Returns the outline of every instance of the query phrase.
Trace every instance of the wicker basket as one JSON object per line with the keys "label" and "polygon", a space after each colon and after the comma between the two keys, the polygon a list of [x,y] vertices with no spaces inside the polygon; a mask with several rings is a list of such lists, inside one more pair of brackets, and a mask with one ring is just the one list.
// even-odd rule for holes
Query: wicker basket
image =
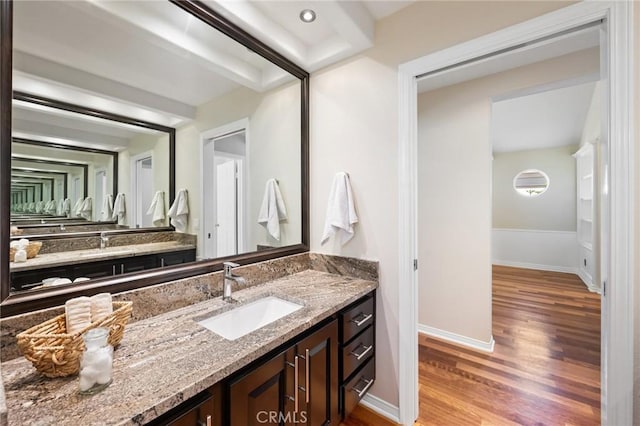
{"label": "wicker basket", "polygon": [[[27,254],[27,258],[30,259],[36,257],[40,250],[42,246],[42,242],[34,241],[29,243],[26,249]],[[10,262],[14,262],[15,256],[17,249],[12,246],[9,251]]]}
{"label": "wicker basket", "polygon": [[17,335],[17,344],[23,354],[35,367],[39,372],[48,377],[62,377],[77,374],[80,368],[80,359],[85,348],[82,336],[88,330],[99,327],[106,327],[110,329],[109,342],[114,348],[119,344],[123,337],[125,327],[131,316],[133,302],[113,302],[113,313],[101,320],[93,323],[84,329],[74,334],[66,334],[66,324],[65,313],[31,328]]}

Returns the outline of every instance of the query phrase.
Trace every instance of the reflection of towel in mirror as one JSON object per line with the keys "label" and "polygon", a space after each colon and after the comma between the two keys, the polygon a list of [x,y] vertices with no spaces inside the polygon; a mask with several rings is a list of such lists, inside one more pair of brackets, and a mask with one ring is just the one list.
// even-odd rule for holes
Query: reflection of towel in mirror
{"label": "reflection of towel in mirror", "polygon": [[186,189],[180,189],[178,192],[174,201],[168,212],[168,216],[171,218],[170,223],[175,227],[177,232],[186,232],[187,227],[188,215],[189,211],[188,204],[188,195]]}
{"label": "reflection of towel in mirror", "polygon": [[80,208],[79,215],[80,216],[88,220],[90,220],[92,215],[92,199],[91,197],[87,197],[83,202]]}
{"label": "reflection of towel in mirror", "polygon": [[157,191],[155,194],[151,204],[146,214],[153,214],[152,219],[153,225],[157,227],[164,226],[165,218],[165,208],[164,191]]}
{"label": "reflection of towel in mirror", "polygon": [[125,216],[126,212],[125,195],[124,193],[118,193],[116,197],[114,202],[111,220],[118,221],[122,220]]}
{"label": "reflection of towel in mirror", "polygon": [[99,219],[99,221],[110,221],[112,216],[113,208],[113,198],[112,194],[107,194],[103,199],[103,201]]}
{"label": "reflection of towel in mirror", "polygon": [[45,207],[45,212],[52,215],[55,215],[57,211],[56,203],[55,200],[51,200],[49,201],[48,201]]}
{"label": "reflection of towel in mirror", "polygon": [[70,216],[71,210],[71,200],[68,198],[67,198],[62,202],[62,206],[60,214],[63,215]]}
{"label": "reflection of towel in mirror", "polygon": [[73,210],[72,209],[73,216],[79,216],[80,214],[80,210],[84,201],[84,198],[79,198],[74,205]]}
{"label": "reflection of towel in mirror", "polygon": [[265,186],[265,191],[260,211],[258,217],[258,223],[266,228],[269,234],[278,241],[280,240],[280,221],[287,219],[287,213],[277,181],[274,179],[268,179]]}
{"label": "reflection of towel in mirror", "polygon": [[35,212],[38,213],[43,213],[44,209],[45,203],[44,201],[37,201],[35,205]]}
{"label": "reflection of towel in mirror", "polygon": [[322,245],[333,235],[337,232],[342,231],[341,245],[345,245],[354,235],[353,225],[358,222],[358,218],[355,209],[353,196],[350,183],[349,176],[343,172],[338,172],[334,178],[329,197],[323,234],[321,240]]}

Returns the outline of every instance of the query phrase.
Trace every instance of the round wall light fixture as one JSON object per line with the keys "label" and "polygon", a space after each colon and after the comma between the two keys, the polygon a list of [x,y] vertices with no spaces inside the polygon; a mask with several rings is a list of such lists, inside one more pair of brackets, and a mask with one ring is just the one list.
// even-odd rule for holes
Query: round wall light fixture
{"label": "round wall light fixture", "polygon": [[313,22],[316,18],[316,12],[310,9],[305,9],[300,12],[300,18],[303,22],[308,23]]}

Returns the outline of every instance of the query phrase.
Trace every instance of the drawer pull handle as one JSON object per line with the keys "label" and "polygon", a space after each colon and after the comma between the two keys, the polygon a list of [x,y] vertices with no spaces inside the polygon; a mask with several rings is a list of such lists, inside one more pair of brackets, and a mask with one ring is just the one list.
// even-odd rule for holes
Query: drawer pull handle
{"label": "drawer pull handle", "polygon": [[305,349],[305,402],[308,404],[310,401],[310,353],[309,349]]}
{"label": "drawer pull handle", "polygon": [[362,398],[364,394],[368,391],[371,386],[373,385],[374,379],[368,380],[367,381],[364,377],[360,380],[362,380],[366,383],[365,387],[361,390],[357,389],[355,385],[351,390],[357,393],[359,398]]}
{"label": "drawer pull handle", "polygon": [[296,355],[294,359],[294,411],[296,414],[299,410],[299,402],[298,398],[299,388],[299,357]]}
{"label": "drawer pull handle", "polygon": [[212,416],[207,414],[206,421],[198,420],[197,423],[198,426],[212,426]]}
{"label": "drawer pull handle", "polygon": [[373,345],[365,346],[362,344],[361,344],[357,347],[361,347],[365,350],[359,354],[356,353],[355,350],[350,352],[350,355],[355,356],[358,361],[360,360],[373,349]]}
{"label": "drawer pull handle", "polygon": [[[360,314],[352,319],[351,318],[351,322],[356,324],[357,328],[361,326],[370,320],[373,316],[373,314],[369,314],[365,315],[364,313],[360,313]],[[355,319],[359,316],[365,316],[360,320]]]}

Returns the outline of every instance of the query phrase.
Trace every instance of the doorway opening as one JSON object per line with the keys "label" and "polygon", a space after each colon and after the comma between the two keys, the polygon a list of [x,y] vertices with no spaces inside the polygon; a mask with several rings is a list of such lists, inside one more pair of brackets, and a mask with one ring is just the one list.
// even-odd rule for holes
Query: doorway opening
{"label": "doorway opening", "polygon": [[203,164],[211,167],[203,167],[202,206],[203,211],[202,236],[203,244],[202,248],[203,258],[216,258],[238,254],[246,252],[248,239],[246,217],[248,185],[247,173],[248,153],[248,132],[247,128],[248,120],[240,121],[203,133],[202,158]]}
{"label": "doorway opening", "polygon": [[98,170],[95,174],[95,189],[94,196],[95,206],[94,211],[96,216],[94,220],[103,221],[107,221],[111,220],[110,216],[110,212],[103,209],[105,201],[105,197],[107,197],[107,175],[105,170]]}
{"label": "doorway opening", "polygon": [[153,226],[153,214],[147,214],[148,210],[152,203],[155,192],[153,162],[153,152],[147,152],[132,157],[131,162],[131,182],[132,184],[131,197],[133,201],[132,206],[132,217],[136,228],[144,228]]}

